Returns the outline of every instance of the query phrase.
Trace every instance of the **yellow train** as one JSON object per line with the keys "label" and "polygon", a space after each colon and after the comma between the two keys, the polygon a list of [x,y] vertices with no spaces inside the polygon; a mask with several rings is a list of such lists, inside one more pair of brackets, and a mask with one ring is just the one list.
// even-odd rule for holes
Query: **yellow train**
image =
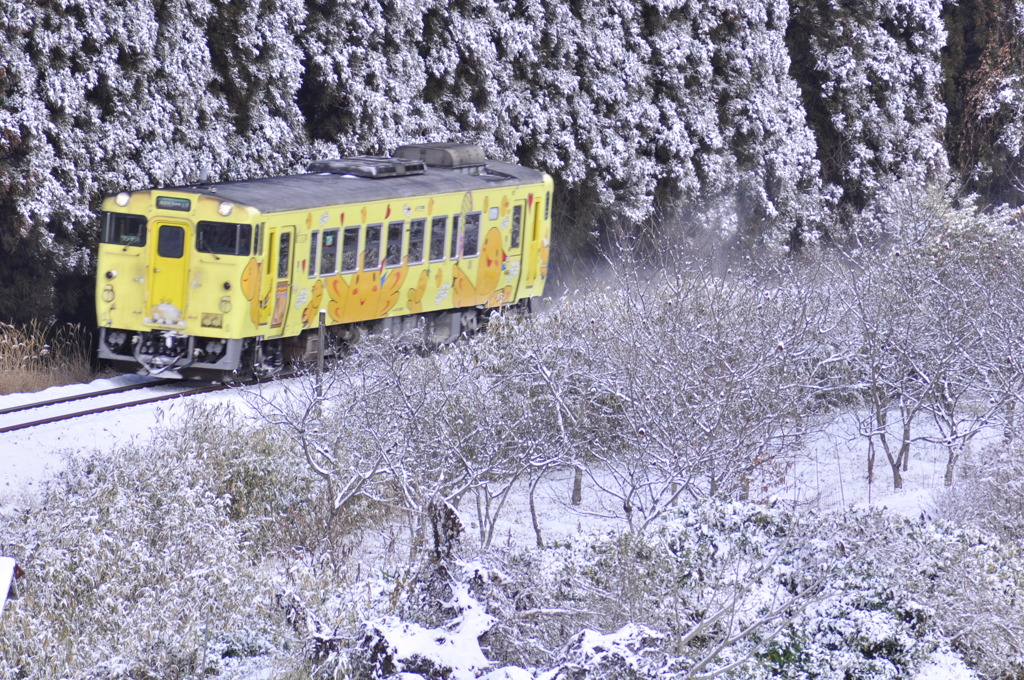
{"label": "yellow train", "polygon": [[118,193],[104,199],[96,288],[100,358],[150,374],[183,377],[221,378],[274,372],[287,363],[315,358],[322,310],[330,339],[349,340],[362,329],[422,327],[428,343],[445,343],[477,328],[488,309],[529,306],[543,293],[549,257],[552,179],[543,172],[487,159],[479,146],[460,144],[416,144],[399,147],[392,157],[357,157],[312,162],[306,174]]}

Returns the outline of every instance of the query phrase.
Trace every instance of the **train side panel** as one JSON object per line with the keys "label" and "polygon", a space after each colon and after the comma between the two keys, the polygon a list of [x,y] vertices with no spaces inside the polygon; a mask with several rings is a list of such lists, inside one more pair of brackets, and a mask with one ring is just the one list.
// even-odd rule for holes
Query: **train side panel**
{"label": "train side panel", "polygon": [[468,308],[503,306],[543,294],[550,234],[550,184],[509,187],[488,191],[415,197],[407,200],[383,201],[267,217],[271,220],[300,225],[293,268],[293,304],[286,335],[291,336],[317,325],[320,311],[326,311],[328,325],[351,324],[381,319]]}

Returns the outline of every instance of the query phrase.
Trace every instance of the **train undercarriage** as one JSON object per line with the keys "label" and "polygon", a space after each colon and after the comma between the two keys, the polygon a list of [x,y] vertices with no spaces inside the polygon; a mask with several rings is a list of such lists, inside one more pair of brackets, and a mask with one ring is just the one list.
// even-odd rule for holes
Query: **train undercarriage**
{"label": "train undercarriage", "polygon": [[[253,337],[237,339],[212,338],[188,335],[172,330],[133,331],[100,327],[98,356],[121,367],[134,369],[141,375],[220,381],[225,382],[273,376],[287,366],[316,361],[320,353],[320,328],[309,328],[296,336],[284,338]],[[453,342],[461,336],[474,334],[484,326],[492,311],[476,307],[435,312],[422,315],[392,317],[366,322],[324,326],[324,357],[332,357],[367,333],[386,332],[428,347],[435,347]],[[530,311],[532,298],[528,298],[505,309],[517,311]]]}

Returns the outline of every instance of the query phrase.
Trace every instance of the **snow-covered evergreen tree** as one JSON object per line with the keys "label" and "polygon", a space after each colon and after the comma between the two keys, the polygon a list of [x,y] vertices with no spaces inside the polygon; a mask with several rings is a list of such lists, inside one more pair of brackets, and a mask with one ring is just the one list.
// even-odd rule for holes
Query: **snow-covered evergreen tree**
{"label": "snow-covered evergreen tree", "polygon": [[943,76],[940,55],[946,40],[941,0],[869,0],[865,2],[795,2],[787,39],[811,125],[817,136],[825,181],[840,188],[843,205],[853,212],[864,207],[889,181],[907,178],[922,182],[941,177],[948,165],[942,141],[947,111],[940,97]]}
{"label": "snow-covered evergreen tree", "polygon": [[839,216],[844,224],[894,180],[932,181],[943,177],[948,164],[943,142],[949,101],[955,162],[983,181],[987,172],[1011,178],[992,183],[994,195],[1004,201],[1019,171],[1024,124],[1016,34],[1024,13],[1015,1],[986,0],[973,9],[956,6],[943,15],[944,0],[711,0],[593,0],[458,0],[454,3],[368,0],[168,0],[0,2],[5,19],[0,54],[0,228],[0,286],[32,305],[0,305],[3,318],[61,314],[90,304],[73,296],[69,276],[88,277],[101,195],[115,190],[192,181],[205,168],[221,179],[294,171],[311,156],[390,152],[403,142],[459,141],[480,143],[489,155],[534,166],[556,177],[557,258],[580,248],[592,234],[656,223],[658,236],[698,232],[749,244],[811,241]]}
{"label": "snow-covered evergreen tree", "polygon": [[1011,0],[983,0],[976,2],[959,4],[951,10],[948,69],[965,75],[947,83],[947,98],[950,108],[950,140],[951,154],[973,187],[994,202],[1021,203],[1020,193],[1024,176],[1024,35],[1024,3]]}

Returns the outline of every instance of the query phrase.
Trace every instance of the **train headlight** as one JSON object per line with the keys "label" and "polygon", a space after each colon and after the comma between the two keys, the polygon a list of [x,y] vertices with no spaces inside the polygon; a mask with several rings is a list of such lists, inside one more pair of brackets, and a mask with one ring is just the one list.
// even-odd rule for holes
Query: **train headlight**
{"label": "train headlight", "polygon": [[103,290],[102,294],[102,298],[104,302],[109,303],[115,299],[115,295],[113,287],[111,285],[107,285]]}
{"label": "train headlight", "polygon": [[119,351],[126,343],[128,338],[126,333],[122,331],[113,331],[106,336],[106,343],[112,350]]}
{"label": "train headlight", "polygon": [[126,192],[118,193],[115,199],[116,204],[121,207],[125,207],[128,205],[130,198],[130,194]]}
{"label": "train headlight", "polygon": [[229,313],[231,311],[232,307],[229,297],[225,296],[221,298],[219,306],[220,311],[225,314]]}
{"label": "train headlight", "polygon": [[223,314],[202,313],[201,325],[205,328],[223,328]]}
{"label": "train headlight", "polygon": [[107,279],[112,279],[116,278],[117,274],[116,270],[108,270],[105,275]]}
{"label": "train headlight", "polygon": [[220,203],[218,209],[218,213],[222,216],[229,216],[233,209],[233,205],[229,202],[225,201]]}

